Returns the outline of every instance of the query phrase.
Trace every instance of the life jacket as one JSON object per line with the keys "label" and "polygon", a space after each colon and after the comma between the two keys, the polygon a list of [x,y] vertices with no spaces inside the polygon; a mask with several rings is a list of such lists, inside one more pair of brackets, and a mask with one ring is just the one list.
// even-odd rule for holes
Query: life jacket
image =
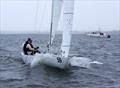
{"label": "life jacket", "polygon": [[23,47],[23,51],[25,55],[28,55],[28,52],[32,51],[28,48],[27,49],[27,44],[28,44],[33,48],[34,48],[32,44],[31,44],[27,41],[26,41]]}

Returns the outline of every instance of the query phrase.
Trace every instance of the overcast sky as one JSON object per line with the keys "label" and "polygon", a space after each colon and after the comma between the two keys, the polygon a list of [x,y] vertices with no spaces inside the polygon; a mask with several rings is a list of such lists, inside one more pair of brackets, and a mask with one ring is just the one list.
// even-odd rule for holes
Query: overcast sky
{"label": "overcast sky", "polygon": [[[0,0],[0,32],[3,33],[38,33],[49,32],[50,28],[51,6],[51,0],[11,0]],[[101,26],[101,30],[104,31],[120,30],[120,1],[118,0],[73,0],[75,1],[74,6],[74,16],[73,27],[73,31],[85,32],[88,31],[97,31],[99,26],[100,28]],[[60,28],[57,30],[61,30]]]}

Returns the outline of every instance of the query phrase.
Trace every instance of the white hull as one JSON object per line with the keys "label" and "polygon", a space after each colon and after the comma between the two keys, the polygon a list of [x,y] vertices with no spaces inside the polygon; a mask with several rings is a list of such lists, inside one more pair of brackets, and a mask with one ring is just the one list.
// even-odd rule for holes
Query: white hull
{"label": "white hull", "polygon": [[29,66],[33,67],[37,65],[42,64],[49,66],[56,67],[62,69],[66,68],[68,64],[68,58],[61,57],[61,56],[48,53],[44,54],[37,54],[33,56],[29,55],[23,55],[22,53],[22,58],[25,63],[31,65]]}

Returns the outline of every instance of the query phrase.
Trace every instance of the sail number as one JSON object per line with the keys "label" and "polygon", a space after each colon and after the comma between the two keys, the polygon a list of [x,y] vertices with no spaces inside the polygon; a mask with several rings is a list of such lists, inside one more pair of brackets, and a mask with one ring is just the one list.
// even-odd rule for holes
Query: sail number
{"label": "sail number", "polygon": [[57,57],[57,59],[58,63],[62,63],[62,59],[59,57]]}

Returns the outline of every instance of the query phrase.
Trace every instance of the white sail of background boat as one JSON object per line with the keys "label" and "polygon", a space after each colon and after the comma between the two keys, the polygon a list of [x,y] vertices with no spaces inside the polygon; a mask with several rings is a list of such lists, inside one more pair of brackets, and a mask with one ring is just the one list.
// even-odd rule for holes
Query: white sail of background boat
{"label": "white sail of background boat", "polygon": [[[61,13],[63,14],[63,26],[62,24],[63,28],[62,26],[63,30],[63,35],[61,49],[61,53],[60,55],[56,55],[50,52],[49,54],[49,52],[47,53],[35,54],[34,56],[24,55],[22,53],[23,59],[24,62],[30,64],[33,68],[36,65],[40,64],[44,64],[50,66],[59,68],[64,69],[68,64],[69,57],[68,59],[68,57],[70,45],[71,37],[72,24],[73,18],[73,14],[74,0],[51,0],[53,1],[52,4],[52,9],[51,20],[50,35],[50,48],[52,45],[53,41],[55,37],[55,31],[57,30],[61,14],[60,16]],[[62,11],[62,7],[63,8],[63,12],[60,11]]]}

